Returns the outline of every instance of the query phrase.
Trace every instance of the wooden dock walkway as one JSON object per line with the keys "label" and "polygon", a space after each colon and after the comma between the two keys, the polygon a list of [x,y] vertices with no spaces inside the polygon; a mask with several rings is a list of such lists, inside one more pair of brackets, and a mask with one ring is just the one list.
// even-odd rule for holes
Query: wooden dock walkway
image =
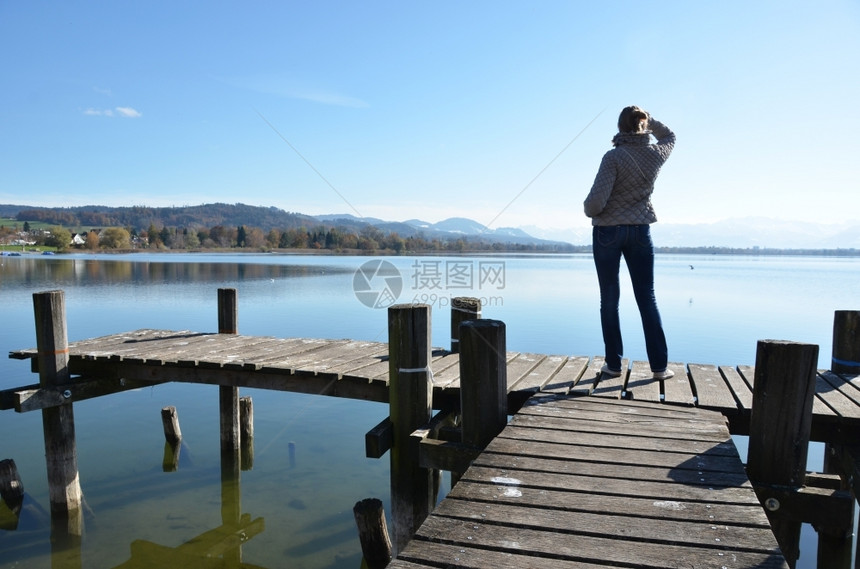
{"label": "wooden dock walkway", "polygon": [[[37,386],[0,392],[0,409],[32,410],[67,401],[76,401],[153,383],[176,381],[267,389],[388,402],[388,344],[381,342],[249,336],[241,335],[145,329],[68,343],[70,373],[80,376],[72,385],[46,389]],[[507,352],[509,407],[513,413],[535,393],[575,394],[611,399],[626,399],[717,411],[728,418],[732,434],[747,434],[752,403],[754,366],[742,365],[669,364],[677,375],[669,380],[653,380],[647,362],[623,362],[627,372],[618,378],[601,378],[599,371],[604,359],[596,357]],[[820,369],[813,406],[813,440],[830,441],[846,428],[860,427],[860,377],[839,375]],[[434,348],[431,364],[434,404],[440,408],[457,404],[459,385],[459,354]],[[35,359],[36,348],[12,351],[11,358]]]}
{"label": "wooden dock walkway", "polygon": [[540,394],[531,398],[469,468],[389,567],[393,569],[417,569],[421,567],[595,569],[599,567],[646,567],[787,568],[765,514],[748,479],[722,416],[716,412],[602,398]]}
{"label": "wooden dock walkway", "polygon": [[[463,354],[429,346],[429,306],[403,306],[394,321],[389,311],[391,342],[246,336],[235,333],[235,293],[232,318],[222,327],[219,291],[219,333],[146,329],[66,343],[61,293],[35,294],[39,347],[10,352],[11,358],[30,359],[41,383],[0,391],[0,409],[51,411],[52,437],[65,445],[49,465],[49,484],[60,491],[77,478],[72,415],[59,413],[76,401],[172,381],[220,385],[222,476],[238,476],[238,387],[255,388],[389,402],[391,415],[367,434],[368,456],[379,456],[391,448],[392,508],[398,552],[390,566],[396,569],[425,567],[587,569],[602,567],[651,567],[784,568],[796,557],[801,522],[812,523],[827,540],[825,567],[848,567],[854,499],[840,487],[860,491],[856,446],[860,440],[860,377],[814,369],[818,346],[771,344],[772,357],[761,347],[760,385],[754,367],[672,363],[673,379],[654,380],[646,362],[623,362],[625,373],[616,379],[601,376],[602,357],[507,352],[504,348],[504,323],[474,320],[465,325],[470,350]],[[816,475],[812,489],[804,466],[810,430],[813,439],[827,442],[842,470],[839,475]],[[754,431],[749,443],[762,445],[762,423],[783,439],[758,447],[745,469],[730,436]],[[457,483],[435,510],[428,482],[434,469],[450,470]],[[71,513],[72,498],[52,496],[52,515]],[[763,404],[752,418],[753,399],[761,403],[762,386],[769,386],[776,404]],[[430,405],[441,413],[430,419]],[[53,323],[39,332],[40,321]]]}

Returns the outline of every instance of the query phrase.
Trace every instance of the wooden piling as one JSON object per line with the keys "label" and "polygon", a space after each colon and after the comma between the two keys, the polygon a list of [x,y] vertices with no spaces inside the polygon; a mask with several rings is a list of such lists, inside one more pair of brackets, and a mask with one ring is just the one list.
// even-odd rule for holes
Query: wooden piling
{"label": "wooden piling", "polygon": [[[239,425],[240,421],[239,400],[239,388],[232,386],[219,386],[219,393],[222,462],[234,460],[239,464],[240,438]],[[218,292],[218,328],[219,334],[238,334],[238,317],[237,290],[233,288],[220,288]]]}
{"label": "wooden piling", "polygon": [[387,566],[392,557],[392,545],[388,533],[382,500],[374,498],[369,498],[357,502],[353,509],[354,515],[358,530],[362,553],[368,569],[381,569]]}
{"label": "wooden piling", "polygon": [[451,336],[450,351],[453,353],[459,353],[460,349],[460,323],[481,318],[481,304],[480,299],[469,297],[456,297],[452,299],[451,314]]}
{"label": "wooden piling", "polygon": [[[74,419],[72,403],[42,409],[43,426],[48,477],[50,508],[53,522],[58,532],[75,536],[81,536],[83,531],[82,500],[77,461]],[[70,383],[69,359],[64,294],[63,290],[56,290],[33,294],[38,356],[37,362],[41,388],[50,388]],[[73,395],[69,389],[69,397]]]}
{"label": "wooden piling", "polygon": [[835,312],[834,318],[831,372],[853,375],[860,375],[860,311],[854,310],[840,310]]}
{"label": "wooden piling", "polygon": [[161,413],[164,433],[166,441],[169,443],[177,445],[180,443],[182,437],[178,419],[177,411],[175,406],[169,406],[162,408]]}
{"label": "wooden piling", "polygon": [[391,501],[394,544],[395,551],[399,552],[407,543],[435,505],[436,489],[432,470],[419,467],[419,445],[417,440],[410,436],[413,431],[429,422],[432,414],[432,382],[430,369],[431,351],[431,329],[430,306],[424,304],[392,305],[388,310],[389,342],[389,401],[393,438],[393,446],[390,452],[391,470]]}
{"label": "wooden piling", "polygon": [[495,320],[472,320],[460,324],[460,364],[462,442],[467,445],[482,449],[500,433],[507,423],[507,376],[506,353],[506,328],[503,322]]}
{"label": "wooden piling", "polygon": [[817,345],[771,340],[758,341],[756,357],[748,452],[747,471],[760,501],[764,505],[779,545],[790,566],[794,567],[798,558],[801,522],[780,514],[780,497],[784,498],[785,490],[797,490],[804,485],[812,418],[812,408],[815,389],[816,368],[819,350]]}

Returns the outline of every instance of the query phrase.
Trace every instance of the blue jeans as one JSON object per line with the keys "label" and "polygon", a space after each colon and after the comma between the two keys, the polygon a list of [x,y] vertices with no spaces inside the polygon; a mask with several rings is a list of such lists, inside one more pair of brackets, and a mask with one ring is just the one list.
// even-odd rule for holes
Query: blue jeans
{"label": "blue jeans", "polygon": [[600,312],[605,351],[605,362],[611,370],[620,370],[623,353],[623,345],[620,327],[619,310],[620,288],[619,280],[620,258],[624,257],[631,279],[634,294],[641,317],[645,338],[647,355],[652,372],[664,371],[667,366],[668,354],[667,345],[654,292],[654,252],[649,225],[622,225],[618,226],[594,226],[593,231],[593,255],[600,288]]}

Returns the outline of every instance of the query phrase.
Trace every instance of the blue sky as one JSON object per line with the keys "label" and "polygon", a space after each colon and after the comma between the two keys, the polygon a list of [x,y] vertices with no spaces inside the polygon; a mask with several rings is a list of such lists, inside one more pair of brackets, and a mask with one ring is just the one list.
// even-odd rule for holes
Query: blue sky
{"label": "blue sky", "polygon": [[587,2],[570,1],[228,2],[16,2],[0,0],[0,202],[55,206],[95,204],[169,206],[221,202],[271,206],[306,214],[343,213],[397,220],[469,217],[492,227],[533,226],[560,228],[588,226],[581,208],[603,153],[609,149],[620,108],[638,104],[675,130],[679,143],[657,182],[654,202],[660,222],[695,223],[750,216],[821,222],[860,218],[860,73],[860,3],[855,1]]}

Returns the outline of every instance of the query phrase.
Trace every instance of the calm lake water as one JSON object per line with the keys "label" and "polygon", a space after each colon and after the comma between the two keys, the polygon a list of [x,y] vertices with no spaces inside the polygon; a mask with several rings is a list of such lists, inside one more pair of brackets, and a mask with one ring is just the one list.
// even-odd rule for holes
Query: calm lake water
{"label": "calm lake water", "polygon": [[[434,346],[449,346],[450,297],[475,296],[483,299],[483,316],[506,322],[508,350],[575,355],[602,355],[596,278],[590,256],[397,257],[391,258],[270,255],[140,254],[0,257],[0,390],[38,382],[28,363],[4,358],[7,351],[35,346],[32,293],[55,289],[64,289],[70,341],[145,328],[217,332],[217,288],[237,288],[241,334],[387,341],[387,304],[418,301],[432,304]],[[165,384],[74,404],[81,484],[89,510],[79,558],[83,567],[115,567],[131,559],[131,543],[141,540],[173,548],[221,525],[218,390],[212,386]],[[243,389],[255,402],[255,456],[253,469],[241,474],[241,511],[264,520],[265,529],[242,546],[243,562],[262,567],[358,569],[362,561],[351,508],[361,498],[378,497],[388,506],[388,456],[375,460],[364,457],[364,434],[387,415],[386,405],[325,397]],[[829,368],[834,310],[858,308],[859,258],[704,256],[660,256],[657,260],[657,294],[670,347],[670,361],[725,365],[754,364],[757,340],[776,339],[819,344],[821,368]],[[50,531],[39,511],[48,510],[48,496],[40,413],[0,412],[0,459],[15,459],[27,494],[27,512],[16,531],[0,531],[0,568],[66,566],[51,558]],[[169,404],[177,407],[185,446],[178,472],[162,472],[164,441],[159,410]],[[622,320],[627,358],[645,360],[644,342],[628,282],[622,300]],[[814,567],[815,552],[805,545],[799,567]],[[390,270],[378,276],[371,271],[381,266]]]}

